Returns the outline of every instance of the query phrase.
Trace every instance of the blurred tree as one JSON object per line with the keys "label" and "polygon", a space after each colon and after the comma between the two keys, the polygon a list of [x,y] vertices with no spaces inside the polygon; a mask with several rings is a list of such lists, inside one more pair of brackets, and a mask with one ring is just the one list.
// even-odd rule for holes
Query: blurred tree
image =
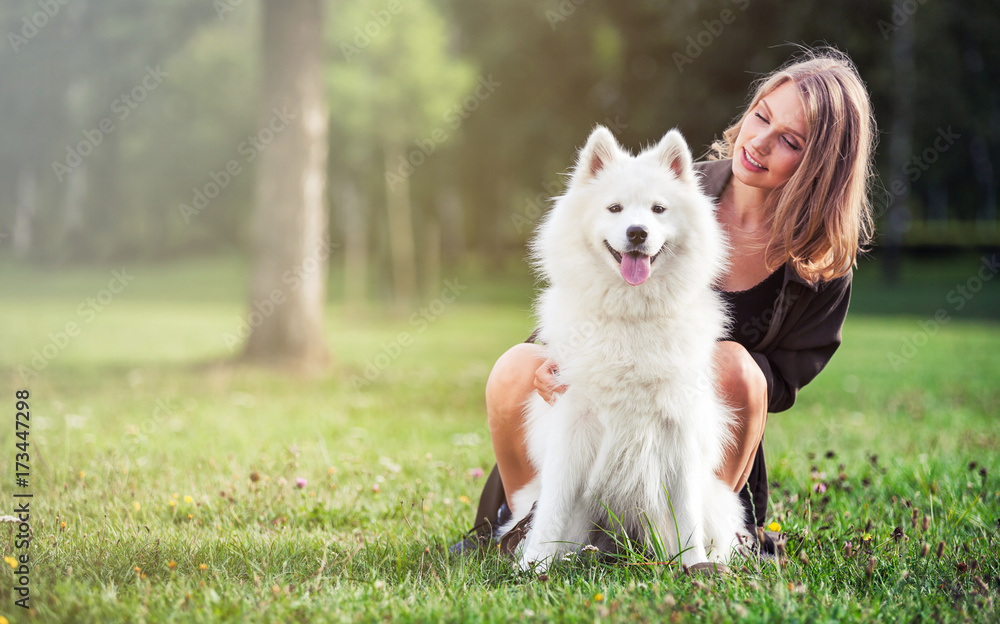
{"label": "blurred tree", "polygon": [[[430,0],[344,0],[338,3],[327,39],[330,62],[326,76],[330,96],[332,124],[347,158],[356,170],[371,162],[370,154],[379,154],[383,173],[385,214],[394,298],[398,307],[408,306],[417,294],[417,246],[410,186],[410,177],[440,150],[441,146],[451,139],[461,119],[461,98],[475,84],[472,65],[456,58],[449,50],[450,29],[439,10]],[[368,235],[371,214],[364,215],[361,201],[349,184],[342,196],[348,252],[345,256],[345,269],[353,296],[358,296],[358,284],[365,282],[367,244],[357,239]]]}
{"label": "blurred tree", "polygon": [[[216,14],[210,6],[196,0],[171,1],[167,0],[50,3],[22,0],[0,6],[0,24],[6,37],[0,50],[0,110],[4,111],[0,126],[0,181],[13,188],[12,179],[22,180],[14,219],[24,253],[36,259],[63,261],[106,259],[141,246],[145,228],[144,214],[124,199],[127,162],[127,129],[142,114],[169,73],[159,66],[187,42],[198,26]],[[0,199],[0,215],[12,210],[8,200]],[[151,169],[144,174],[151,178],[160,172]]]}
{"label": "blurred tree", "polygon": [[905,172],[906,161],[912,156],[915,83],[916,78],[914,40],[916,16],[912,16],[898,25],[892,24],[891,53],[892,71],[894,78],[892,90],[893,114],[889,128],[888,165],[890,174],[886,184],[893,201],[889,202],[885,229],[883,233],[883,258],[882,269],[884,279],[891,284],[898,280],[901,263],[900,257],[904,234],[910,222],[910,215],[907,202],[910,190],[910,178]]}
{"label": "blurred tree", "polygon": [[[552,196],[562,191],[562,173],[595,123],[607,124],[633,150],[678,126],[699,155],[739,111],[753,79],[789,58],[794,43],[835,45],[853,56],[870,88],[883,140],[877,158],[882,177],[873,187],[881,216],[880,234],[887,232],[887,211],[898,206],[912,216],[901,244],[997,244],[997,163],[1000,153],[1000,18],[995,0],[958,0],[942,3],[896,0],[787,3],[776,0],[700,0],[612,2],[605,0],[511,0],[501,3],[475,3],[458,0],[344,0],[329,4],[340,16],[325,30],[329,68],[325,75],[331,105],[328,172],[338,240],[344,241],[345,291],[362,300],[368,272],[379,275],[380,295],[413,290],[415,278],[433,284],[438,244],[444,248],[440,263],[486,259],[489,267],[522,266],[523,245]],[[33,261],[64,263],[164,257],[195,251],[246,249],[255,169],[264,150],[239,148],[256,140],[257,41],[260,1],[116,0],[57,2],[10,0],[0,4],[0,188],[0,250],[16,249]],[[913,97],[898,97],[901,78],[891,52],[909,27],[913,32]],[[163,82],[135,108],[123,102],[158,65],[165,73]],[[204,192],[234,159],[243,171],[205,208]],[[890,164],[889,145],[902,142],[904,105],[912,107],[908,147]],[[906,201],[892,192],[893,179],[907,182]],[[490,86],[477,97],[474,66]],[[98,132],[104,118],[113,122],[114,131]],[[196,200],[205,210],[183,216]]]}
{"label": "blurred tree", "polygon": [[322,320],[328,260],[331,249],[325,195],[328,120],[323,81],[322,0],[263,0],[262,20],[262,72],[258,137],[261,143],[269,143],[258,158],[256,200],[253,218],[253,261],[249,323],[252,329],[243,354],[245,359],[312,369],[324,366],[329,357],[323,334]]}
{"label": "blurred tree", "polygon": [[[459,51],[475,60],[498,85],[490,97],[488,110],[473,111],[462,120],[462,150],[454,154],[447,166],[459,174],[461,205],[471,207],[466,218],[471,246],[495,269],[514,254],[521,260],[523,244],[551,197],[563,191],[562,173],[572,165],[575,150],[598,122],[609,126],[619,137],[626,128],[619,88],[621,63],[620,48],[621,33],[603,16],[603,8],[597,3],[549,2],[514,0],[504,3],[473,3],[449,0],[449,8],[459,26]],[[616,7],[628,12],[631,5],[621,4]]]}
{"label": "blurred tree", "polygon": [[[168,74],[163,83],[121,126],[121,164],[119,168],[122,202],[128,207],[129,219],[135,221],[128,246],[120,249],[119,255],[126,257],[168,258],[200,251],[228,251],[247,247],[249,228],[248,208],[252,202],[257,151],[251,142],[257,128],[259,79],[258,57],[260,40],[257,3],[245,3],[239,11],[225,14],[224,22],[213,20],[191,33],[188,43],[161,63]],[[230,177],[225,168],[236,160],[239,174]]]}

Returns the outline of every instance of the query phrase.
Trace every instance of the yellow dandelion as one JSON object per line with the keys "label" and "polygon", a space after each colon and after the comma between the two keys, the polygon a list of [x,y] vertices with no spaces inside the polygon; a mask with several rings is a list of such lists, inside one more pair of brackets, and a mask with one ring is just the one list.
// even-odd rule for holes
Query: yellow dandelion
{"label": "yellow dandelion", "polygon": [[148,577],[147,576],[145,573],[141,573],[140,576],[141,579],[144,580]]}
{"label": "yellow dandelion", "polygon": [[193,498],[190,496],[188,495],[184,497],[184,502],[188,504],[192,504],[193,502]]}
{"label": "yellow dandelion", "polygon": [[328,472],[331,475],[336,473],[336,468],[334,467],[329,467]]}
{"label": "yellow dandelion", "polygon": [[193,519],[193,515],[189,513],[188,515],[188,519],[191,520]]}
{"label": "yellow dandelion", "polygon": [[593,598],[595,602],[601,602],[605,599],[603,593],[596,593]]}
{"label": "yellow dandelion", "polygon": [[67,527],[67,525],[65,521],[64,521],[60,523],[60,528],[65,530]]}
{"label": "yellow dandelion", "polygon": [[773,532],[780,532],[781,530],[781,525],[777,522],[772,522],[767,526],[767,530]]}
{"label": "yellow dandelion", "polygon": [[5,617],[1,616],[0,617],[0,624],[9,624],[9,622]]}
{"label": "yellow dandelion", "polygon": [[170,500],[168,503],[170,507],[175,507],[177,503],[175,500]]}
{"label": "yellow dandelion", "polygon": [[167,563],[169,569],[172,570],[176,569],[177,565],[176,561],[172,560]]}
{"label": "yellow dandelion", "polygon": [[470,504],[470,500],[468,496],[463,495],[458,497],[458,499],[461,503],[466,504]]}
{"label": "yellow dandelion", "polygon": [[141,509],[141,505],[139,501],[134,501],[134,504],[133,504],[135,511],[139,511]]}
{"label": "yellow dandelion", "polygon": [[141,569],[139,566],[135,566],[134,568],[134,572],[137,573],[141,573]]}
{"label": "yellow dandelion", "polygon": [[172,494],[172,498],[174,499],[178,499],[179,498],[179,494],[175,492],[175,493]]}
{"label": "yellow dandelion", "polygon": [[203,571],[207,570],[208,566],[206,565],[208,564],[203,563],[199,564],[199,570]]}
{"label": "yellow dandelion", "polygon": [[84,473],[86,472],[82,470],[80,471],[79,472],[79,477],[80,479],[84,479],[86,473]]}
{"label": "yellow dandelion", "polygon": [[870,542],[873,538],[871,534],[866,532],[861,536],[861,540],[864,542]]}
{"label": "yellow dandelion", "polygon": [[4,560],[11,568],[15,568],[19,565],[17,559],[11,556],[6,556],[5,558],[4,556]]}

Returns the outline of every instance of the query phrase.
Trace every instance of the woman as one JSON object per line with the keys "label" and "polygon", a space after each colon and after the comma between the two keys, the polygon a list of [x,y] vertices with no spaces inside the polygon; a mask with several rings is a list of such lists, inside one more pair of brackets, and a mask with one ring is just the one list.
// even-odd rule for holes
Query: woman
{"label": "woman", "polygon": [[[762,442],[768,414],[790,409],[798,391],[818,374],[838,347],[850,297],[851,275],[859,249],[870,240],[873,225],[867,193],[875,135],[869,95],[848,56],[829,49],[809,51],[758,81],[749,107],[713,147],[713,160],[698,164],[705,191],[718,199],[717,219],[728,234],[731,246],[730,269],[718,288],[729,304],[734,321],[727,340],[719,341],[715,357],[722,393],[734,409],[734,445],[729,451],[718,475],[740,493],[747,507],[748,530],[764,525],[768,490]],[[504,491],[517,491],[535,475],[527,457],[522,427],[523,407],[531,392],[537,392],[547,401],[566,389],[555,382],[556,363],[545,358],[543,347],[530,342],[514,346],[496,362],[486,386],[487,413],[497,465],[487,482],[477,511],[475,532],[486,539],[509,512]]]}

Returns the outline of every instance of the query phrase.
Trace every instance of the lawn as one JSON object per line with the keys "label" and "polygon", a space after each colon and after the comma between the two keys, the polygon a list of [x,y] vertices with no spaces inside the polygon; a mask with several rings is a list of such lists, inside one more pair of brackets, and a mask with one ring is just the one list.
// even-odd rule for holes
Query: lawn
{"label": "lawn", "polygon": [[[30,612],[15,606],[15,566],[0,566],[0,616],[12,622],[226,622],[603,620],[612,621],[898,621],[996,621],[1000,584],[1000,322],[1000,286],[977,256],[907,263],[901,285],[882,287],[874,262],[860,268],[842,349],[791,411],[770,416],[766,443],[772,488],[771,517],[789,537],[784,560],[740,560],[729,577],[693,578],[663,565],[610,565],[581,557],[554,565],[546,579],[517,573],[494,552],[455,558],[446,550],[468,527],[492,455],[482,402],[484,381],[496,356],[530,332],[531,281],[521,274],[500,279],[460,274],[457,301],[447,305],[431,297],[403,318],[379,311],[348,312],[337,302],[337,280],[332,281],[326,336],[336,363],[326,375],[304,379],[224,364],[228,338],[244,315],[245,267],[235,259],[206,259],[167,266],[80,268],[55,272],[0,265],[0,358],[7,415],[0,430],[0,516],[30,499],[31,546],[18,547],[18,523],[0,524],[4,558],[30,556]],[[29,391],[28,488],[16,487],[16,391]]]}

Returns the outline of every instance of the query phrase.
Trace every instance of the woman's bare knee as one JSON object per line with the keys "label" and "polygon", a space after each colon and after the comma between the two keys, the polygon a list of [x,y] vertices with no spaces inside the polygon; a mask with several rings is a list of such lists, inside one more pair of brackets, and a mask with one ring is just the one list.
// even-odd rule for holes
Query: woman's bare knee
{"label": "woman's bare knee", "polygon": [[545,359],[541,346],[528,343],[516,345],[503,354],[497,361],[490,374],[486,386],[486,405],[491,431],[520,423],[525,402],[534,390],[534,380],[535,372]]}
{"label": "woman's bare knee", "polygon": [[527,456],[525,433],[522,425],[524,417],[524,407],[534,388],[535,373],[544,361],[544,353],[541,347],[531,344],[520,344],[511,348],[499,358],[491,372],[486,387],[486,401],[491,439],[498,467],[505,491],[508,495],[519,490],[533,478],[534,473]]}
{"label": "woman's bare knee", "polygon": [[756,362],[746,349],[737,343],[727,341],[719,343],[716,355],[716,363],[719,376],[719,385],[722,396],[735,408],[766,402],[767,392],[767,382],[765,376]]}
{"label": "woman's bare knee", "polygon": [[763,435],[767,414],[767,383],[764,374],[745,348],[734,342],[721,342],[716,353],[716,363],[719,380],[720,394],[733,410],[732,432],[734,445],[727,452],[719,476],[737,491],[742,488],[748,477],[754,457]]}

